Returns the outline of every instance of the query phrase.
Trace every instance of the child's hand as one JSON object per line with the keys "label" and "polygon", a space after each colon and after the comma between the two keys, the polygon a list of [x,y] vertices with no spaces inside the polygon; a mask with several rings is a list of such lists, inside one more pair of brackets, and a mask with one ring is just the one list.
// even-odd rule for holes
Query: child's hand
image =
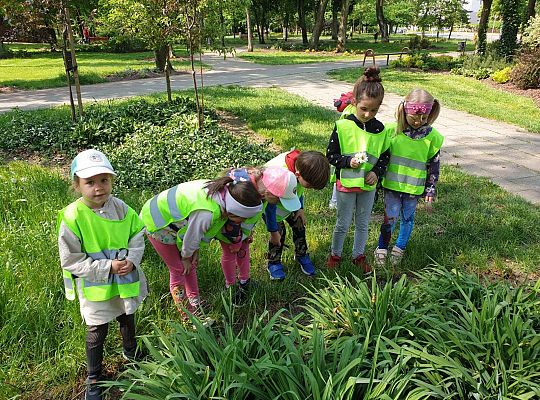
{"label": "child's hand", "polygon": [[430,196],[426,196],[425,199],[425,205],[426,211],[430,216],[433,212],[433,206],[432,206],[434,197]]}
{"label": "child's hand", "polygon": [[192,267],[192,258],[190,257],[188,258],[182,257],[182,263],[184,267],[184,270],[182,275],[185,275],[183,276],[190,274]]}
{"label": "child's hand", "polygon": [[350,160],[350,164],[351,168],[357,168],[360,164],[357,158],[356,157],[352,157],[351,162]]}
{"label": "child's hand", "polygon": [[128,261],[126,260],[115,260],[117,259],[113,260],[112,261],[110,272],[113,274],[122,275],[126,275],[121,273],[121,272],[126,266]]}
{"label": "child's hand", "polygon": [[271,243],[276,246],[279,246],[281,241],[281,236],[279,232],[277,231],[275,232],[271,232],[270,235],[270,243]]}
{"label": "child's hand", "polygon": [[372,171],[371,171],[366,175],[365,179],[365,183],[368,185],[375,185],[377,182],[378,178],[376,174]]}
{"label": "child's hand", "polygon": [[303,209],[299,209],[299,210],[295,212],[294,219],[297,223],[297,224],[300,223],[304,226],[306,226],[307,220]]}
{"label": "child's hand", "polygon": [[134,264],[130,261],[128,260],[124,260],[126,264],[125,266],[121,267],[118,273],[118,275],[122,276],[126,275],[131,272],[132,272],[134,268]]}

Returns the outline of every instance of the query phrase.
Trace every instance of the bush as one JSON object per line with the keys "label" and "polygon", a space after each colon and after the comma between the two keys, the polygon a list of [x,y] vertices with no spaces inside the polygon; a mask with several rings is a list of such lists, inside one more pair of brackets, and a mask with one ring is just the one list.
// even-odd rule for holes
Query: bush
{"label": "bush", "polygon": [[309,48],[309,45],[306,45],[302,43],[298,43],[281,40],[278,40],[273,46],[272,44],[272,48],[275,49],[286,51],[301,51],[305,50]]}
{"label": "bush", "polygon": [[505,67],[504,69],[496,71],[491,75],[491,79],[497,83],[502,84],[502,83],[506,83],[510,80],[510,76],[512,69],[511,67]]}
{"label": "bush", "polygon": [[511,81],[517,86],[522,89],[540,88],[540,49],[524,51],[519,57],[518,62],[511,72]]}
{"label": "bush", "polygon": [[409,43],[408,45],[409,49],[414,50],[418,50],[427,49],[431,47],[431,44],[429,40],[425,37],[423,37],[423,38],[418,35],[414,35],[409,39]]}
{"label": "bush", "polygon": [[409,55],[404,56],[400,59],[395,60],[390,63],[390,66],[396,68],[418,68],[424,70],[448,70],[460,64],[460,60],[446,55],[433,57],[427,53],[414,53]]}
{"label": "bush", "polygon": [[147,51],[148,49],[145,43],[140,39],[135,37],[121,36],[113,36],[105,43],[104,48],[111,52],[116,53],[123,53],[138,52]]}
{"label": "bush", "polygon": [[462,66],[454,68],[450,71],[454,74],[472,77],[479,80],[485,79],[491,76],[495,71],[503,69],[509,65],[504,59],[491,56],[469,55],[462,57]]}
{"label": "bush", "polygon": [[522,41],[522,45],[531,49],[534,49],[540,47],[540,15],[535,16],[537,17],[531,18],[529,26],[524,30]]}

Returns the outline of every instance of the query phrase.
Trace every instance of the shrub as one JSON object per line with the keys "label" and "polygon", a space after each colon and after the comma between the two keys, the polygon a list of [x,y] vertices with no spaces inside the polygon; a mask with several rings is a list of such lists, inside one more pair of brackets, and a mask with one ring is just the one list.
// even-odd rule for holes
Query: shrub
{"label": "shrub", "polygon": [[524,30],[522,41],[523,46],[527,47],[532,49],[540,47],[540,15],[535,16],[537,17],[531,18],[529,26]]}
{"label": "shrub", "polygon": [[418,50],[427,49],[431,47],[431,44],[429,40],[425,37],[421,37],[417,35],[413,35],[409,40],[409,44],[408,45],[409,49],[414,50]]}
{"label": "shrub", "polygon": [[511,72],[511,81],[517,86],[522,89],[540,88],[540,49],[524,51],[519,57],[518,62]]}
{"label": "shrub", "polygon": [[126,188],[141,188],[159,191],[175,185],[181,182],[215,176],[227,166],[260,165],[272,158],[273,154],[266,150],[264,145],[251,144],[246,138],[233,136],[220,129],[215,122],[207,119],[204,130],[198,131],[196,127],[197,117],[195,112],[181,114],[176,114],[163,126],[146,124],[130,125],[135,130],[119,145],[112,144],[104,146],[104,150],[109,156],[118,173],[117,183]]}
{"label": "shrub", "polygon": [[413,54],[404,56],[400,59],[395,60],[390,63],[390,66],[397,68],[417,68],[425,70],[448,70],[460,64],[460,60],[446,55],[433,57],[427,53],[413,53]]}
{"label": "shrub", "polygon": [[497,83],[502,84],[502,83],[506,83],[510,80],[510,76],[512,69],[511,67],[505,67],[504,69],[496,71],[491,75],[491,79]]}
{"label": "shrub", "polygon": [[491,56],[469,55],[462,57],[462,66],[451,69],[451,73],[472,77],[479,80],[488,78],[494,71],[502,69],[508,66],[508,63],[503,59]]}
{"label": "shrub", "polygon": [[272,44],[272,48],[285,51],[302,51],[308,49],[309,47],[308,45],[301,43],[289,42],[291,41],[278,40],[273,46]]}
{"label": "shrub", "polygon": [[146,45],[140,38],[119,35],[118,36],[114,36],[109,39],[104,46],[107,50],[116,53],[122,53],[139,52],[148,50]]}

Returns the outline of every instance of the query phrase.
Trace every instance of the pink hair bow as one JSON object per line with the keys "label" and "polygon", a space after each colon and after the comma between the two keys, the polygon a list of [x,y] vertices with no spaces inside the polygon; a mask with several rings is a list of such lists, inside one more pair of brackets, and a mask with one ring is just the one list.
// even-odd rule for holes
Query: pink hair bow
{"label": "pink hair bow", "polygon": [[405,102],[404,107],[406,114],[428,114],[431,112],[433,104],[431,103],[417,103]]}

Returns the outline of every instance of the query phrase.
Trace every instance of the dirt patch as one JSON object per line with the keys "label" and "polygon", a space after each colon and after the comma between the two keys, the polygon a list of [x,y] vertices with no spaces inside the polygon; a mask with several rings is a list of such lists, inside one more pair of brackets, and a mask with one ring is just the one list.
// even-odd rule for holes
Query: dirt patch
{"label": "dirt patch", "polygon": [[528,89],[521,89],[517,87],[517,86],[510,82],[502,84],[498,84],[491,79],[486,79],[481,81],[488,86],[504,92],[508,92],[514,94],[526,97],[532,98],[536,105],[540,108],[540,88]]}
{"label": "dirt patch", "polygon": [[267,145],[270,151],[278,153],[283,151],[274,143],[269,139],[257,134],[256,132],[250,129],[242,119],[231,113],[224,111],[217,111],[219,118],[218,123],[221,128],[227,131],[232,135],[236,137],[241,137],[260,145]]}
{"label": "dirt patch", "polygon": [[41,152],[28,150],[18,150],[7,152],[0,149],[0,163],[6,163],[16,161],[23,161],[33,165],[36,165],[52,169],[57,170],[64,176],[69,176],[70,170],[71,159],[65,155],[58,153],[49,154],[45,155]]}
{"label": "dirt patch", "polygon": [[19,91],[19,90],[14,87],[8,86],[0,86],[0,94],[8,94],[13,93]]}

